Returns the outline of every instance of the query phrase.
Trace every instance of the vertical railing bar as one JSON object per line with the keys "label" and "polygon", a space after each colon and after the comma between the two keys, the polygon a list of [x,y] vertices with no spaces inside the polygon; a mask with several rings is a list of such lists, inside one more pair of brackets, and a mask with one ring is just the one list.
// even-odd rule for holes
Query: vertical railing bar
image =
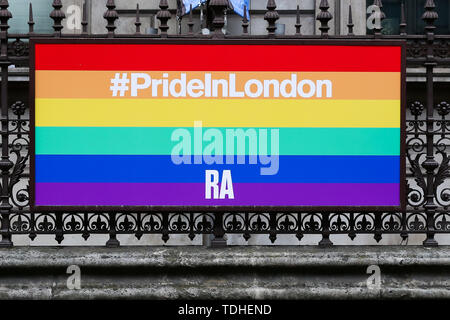
{"label": "vertical railing bar", "polygon": [[36,237],[36,227],[35,214],[36,213],[32,212],[30,214],[30,229],[29,238],[33,241]]}
{"label": "vertical railing bar", "polygon": [[319,243],[319,247],[324,248],[328,248],[334,245],[330,239],[330,225],[329,221],[330,213],[326,212],[323,213],[322,214],[322,238],[320,242]]}
{"label": "vertical railing bar", "polygon": [[120,243],[118,239],[117,240],[116,225],[116,213],[114,212],[110,212],[109,214],[108,212],[109,221],[108,226],[109,224],[109,238],[107,242],[106,243],[106,247],[114,248],[120,246]]}
{"label": "vertical railing bar", "polygon": [[191,212],[189,214],[189,232],[188,237],[189,237],[191,241],[193,241],[195,237],[194,226],[194,214],[195,213]]}
{"label": "vertical railing bar", "polygon": [[187,24],[188,26],[188,35],[193,36],[194,32],[193,31],[194,24],[193,19],[193,10],[192,3],[190,4],[189,19]]}
{"label": "vertical railing bar", "polygon": [[425,30],[426,32],[427,55],[425,64],[426,72],[426,87],[427,93],[426,116],[426,160],[422,163],[422,167],[426,170],[426,201],[424,205],[427,220],[426,227],[426,238],[423,243],[423,245],[428,247],[433,246],[437,246],[438,244],[434,237],[435,233],[435,215],[437,206],[434,202],[434,185],[435,175],[434,171],[440,166],[435,159],[434,152],[434,100],[433,74],[436,63],[433,48],[435,36],[434,33],[435,27],[434,23],[438,18],[438,14],[435,10],[435,4],[433,0],[427,0],[425,7],[425,11],[422,17],[426,24]]}
{"label": "vertical railing bar", "polygon": [[59,244],[63,241],[64,237],[63,232],[63,213],[55,212],[55,239],[58,243]]}
{"label": "vertical railing bar", "polygon": [[136,12],[135,29],[135,35],[140,35],[141,33],[141,27],[142,23],[140,21],[140,10],[139,3],[137,3],[136,6]]}
{"label": "vertical railing bar", "polygon": [[247,241],[249,240],[251,236],[249,230],[249,214],[250,213],[246,212],[244,214],[244,219],[243,223],[244,223],[243,227],[244,233],[243,235],[245,240]]}
{"label": "vertical railing bar", "polygon": [[382,237],[382,213],[373,213],[374,217],[374,238],[376,241],[377,242],[381,241]]}
{"label": "vertical railing bar", "polygon": [[10,174],[13,164],[9,157],[9,137],[8,92],[9,73],[8,70],[11,63],[8,58],[8,28],[9,30],[8,20],[12,18],[12,13],[8,10],[9,4],[7,0],[0,0],[0,56],[1,78],[1,86],[0,90],[1,94],[1,135],[2,141],[0,167],[2,180],[1,189],[1,201],[0,205],[1,219],[1,231],[2,239],[0,243],[0,247],[11,247],[13,245],[10,227],[10,214],[12,207],[9,201],[10,195],[10,188],[9,186]]}
{"label": "vertical railing bar", "polygon": [[34,33],[34,26],[35,24],[33,16],[33,9],[32,4],[30,1],[29,8],[29,19],[28,23],[29,27],[29,33],[30,35]]}
{"label": "vertical railing bar", "polygon": [[273,243],[276,241],[277,237],[277,232],[276,228],[277,226],[276,221],[277,213],[273,212],[269,214],[269,238],[272,244]]}
{"label": "vertical railing bar", "polygon": [[211,241],[211,247],[224,247],[227,245],[227,241],[224,239],[225,231],[223,225],[223,217],[224,213],[222,212],[215,212],[214,215],[214,222],[213,231],[214,237]]}
{"label": "vertical railing bar", "polygon": [[162,232],[161,230],[162,235],[162,239],[164,242],[165,244],[169,239],[169,220],[168,218],[170,213],[162,213]]}
{"label": "vertical railing bar", "polygon": [[297,36],[301,36],[301,27],[302,27],[301,23],[300,6],[301,5],[297,5],[296,14],[296,25],[295,23],[296,34]]}
{"label": "vertical railing bar", "polygon": [[143,234],[142,229],[142,214],[139,212],[137,212],[136,215],[136,222],[137,226],[136,227],[136,231],[135,236],[139,241]]}
{"label": "vertical railing bar", "polygon": [[405,3],[406,2],[402,1],[401,6],[401,14],[400,29],[400,35],[402,36],[406,36],[407,34],[406,26],[407,28],[406,18]]}
{"label": "vertical railing bar", "polygon": [[82,36],[88,36],[88,22],[87,5],[87,0],[86,0],[83,2],[82,15],[82,23],[81,21],[82,29]]}
{"label": "vertical railing bar", "polygon": [[248,21],[247,12],[247,7],[248,6],[244,5],[244,10],[242,23],[243,35],[248,35],[249,19]]}
{"label": "vertical railing bar", "polygon": [[90,235],[89,230],[89,217],[87,212],[83,213],[83,230],[82,237],[86,242]]}
{"label": "vertical railing bar", "polygon": [[352,12],[352,8],[351,4],[349,4],[348,19],[347,27],[348,29],[348,36],[354,36],[354,29],[353,31],[354,26]]}
{"label": "vertical railing bar", "polygon": [[298,212],[297,215],[297,229],[296,236],[299,241],[301,241],[303,237],[302,222],[301,213]]}
{"label": "vertical railing bar", "polygon": [[400,235],[402,239],[402,241],[406,241],[408,239],[408,235],[406,222],[407,218],[407,214],[406,210],[403,210],[403,212],[401,212],[401,231]]}
{"label": "vertical railing bar", "polygon": [[350,214],[349,212],[349,235],[348,233],[349,238],[353,241],[354,240],[356,236],[355,229],[355,213],[351,212]]}

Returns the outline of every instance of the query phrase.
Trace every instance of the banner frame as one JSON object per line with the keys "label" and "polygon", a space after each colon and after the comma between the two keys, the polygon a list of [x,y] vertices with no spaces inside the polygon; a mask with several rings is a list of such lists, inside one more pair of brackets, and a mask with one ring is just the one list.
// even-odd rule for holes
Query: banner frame
{"label": "banner frame", "polygon": [[[264,38],[227,38],[223,39],[195,38],[101,38],[35,38],[31,37],[30,42],[30,131],[30,208],[31,212],[80,212],[114,212],[118,213],[127,212],[193,212],[197,213],[210,212],[270,213],[289,212],[323,212],[327,213],[374,212],[380,213],[385,212],[406,212],[407,197],[406,192],[406,40],[386,39],[381,40],[375,39],[350,39],[346,38],[320,39],[309,39],[283,38],[270,39]],[[238,45],[321,45],[328,46],[332,45],[353,46],[397,46],[401,48],[401,118],[400,167],[400,206],[35,206],[35,199],[35,62],[35,44],[159,44]]]}

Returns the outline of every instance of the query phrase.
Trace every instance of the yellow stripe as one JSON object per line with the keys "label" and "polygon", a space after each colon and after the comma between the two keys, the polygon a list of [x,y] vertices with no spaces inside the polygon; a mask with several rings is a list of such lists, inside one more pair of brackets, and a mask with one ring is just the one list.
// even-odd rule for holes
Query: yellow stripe
{"label": "yellow stripe", "polygon": [[141,99],[137,100],[129,99],[36,99],[36,126],[65,127],[63,126],[81,127],[192,127],[195,121],[202,121],[203,127],[360,127],[383,127],[396,128],[400,127],[400,100],[300,100],[258,100],[244,99],[240,100],[210,99],[193,100],[183,99]]}

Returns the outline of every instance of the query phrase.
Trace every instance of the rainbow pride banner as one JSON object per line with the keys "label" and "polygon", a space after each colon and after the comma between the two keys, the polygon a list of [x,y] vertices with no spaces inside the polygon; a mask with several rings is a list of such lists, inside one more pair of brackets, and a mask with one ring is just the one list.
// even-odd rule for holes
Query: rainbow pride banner
{"label": "rainbow pride banner", "polygon": [[[281,208],[316,209],[381,210],[401,208],[404,202],[402,137],[403,47],[400,42],[361,44],[354,42],[259,41],[255,42],[174,41],[169,44],[135,40],[95,41],[62,39],[57,41],[32,40],[34,99],[32,169],[32,206],[36,208],[101,208],[106,209],[141,208],[193,208],[256,209],[275,210]],[[200,58],[182,60],[183,55]]]}

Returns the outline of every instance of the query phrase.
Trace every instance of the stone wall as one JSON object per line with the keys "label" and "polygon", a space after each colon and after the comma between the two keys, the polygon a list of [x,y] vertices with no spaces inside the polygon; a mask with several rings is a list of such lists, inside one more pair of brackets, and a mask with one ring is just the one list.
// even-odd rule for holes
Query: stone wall
{"label": "stone wall", "polygon": [[[209,249],[200,247],[148,248],[124,248],[118,249],[94,248],[20,248],[0,250],[0,299],[7,299],[189,299],[368,299],[417,298],[450,298],[450,251],[448,247],[428,249],[421,247],[397,247],[342,247],[330,249],[320,249],[316,247],[235,247],[223,249]],[[80,289],[73,288],[74,281],[66,282],[78,266],[80,273]],[[373,275],[379,271],[379,277]]]}

